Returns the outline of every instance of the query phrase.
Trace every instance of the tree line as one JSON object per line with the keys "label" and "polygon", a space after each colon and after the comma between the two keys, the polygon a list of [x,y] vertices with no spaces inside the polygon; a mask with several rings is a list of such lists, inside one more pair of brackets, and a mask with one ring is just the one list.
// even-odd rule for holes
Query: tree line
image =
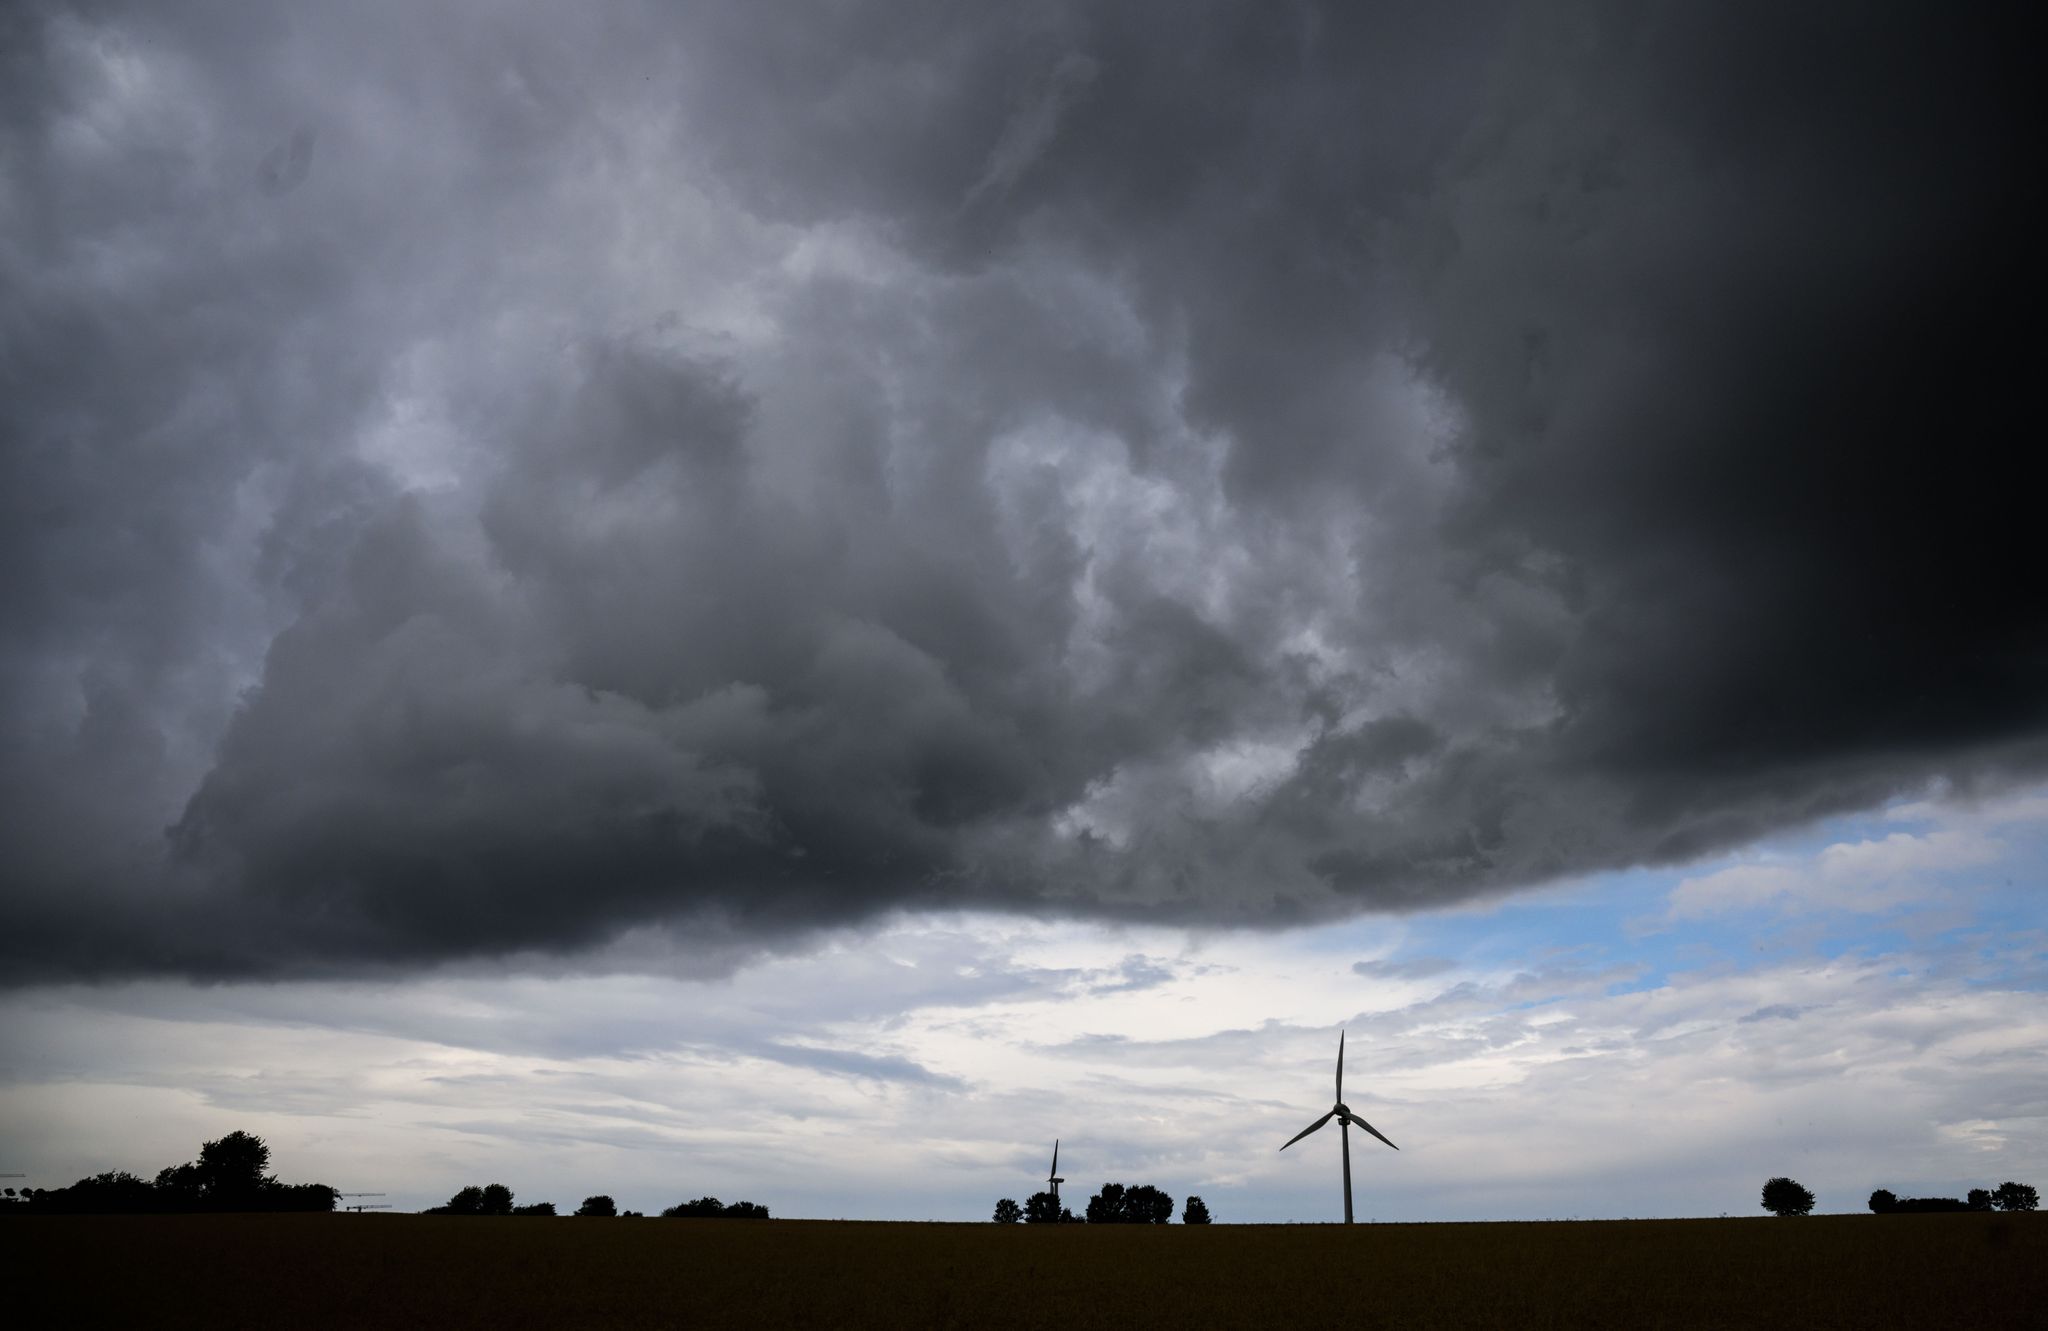
{"label": "tree line", "polygon": [[[1108,1183],[1088,1202],[1085,1211],[1085,1224],[1165,1224],[1171,1220],[1175,1201],[1167,1193],[1150,1184],[1130,1187],[1114,1182]],[[1032,1195],[1021,1207],[1012,1197],[997,1201],[992,1219],[999,1224],[1024,1223],[1035,1224],[1084,1222],[1069,1209],[1062,1206],[1051,1192],[1042,1191]],[[1184,1224],[1210,1224],[1210,1212],[1200,1196],[1188,1196],[1181,1218]]]}
{"label": "tree line", "polygon": [[[58,1189],[7,1188],[0,1195],[0,1208],[52,1214],[133,1214],[209,1212],[332,1212],[342,1194],[323,1183],[284,1184],[269,1172],[270,1151],[261,1138],[237,1130],[201,1146],[197,1161],[163,1168],[152,1181],[122,1170],[103,1172]],[[461,1188],[443,1205],[429,1208],[426,1214],[472,1216],[557,1216],[556,1207],[550,1201],[515,1206],[513,1190],[499,1183]],[[769,1208],[748,1200],[726,1204],[713,1197],[703,1197],[662,1210],[663,1217],[768,1219]],[[610,1195],[587,1197],[574,1216],[639,1217],[639,1211],[620,1212]]]}
{"label": "tree line", "polygon": [[1974,1188],[1962,1199],[1947,1197],[1900,1198],[1887,1189],[1876,1189],[1868,1199],[1868,1208],[1875,1214],[1977,1212],[1996,1210],[2011,1212],[2035,1211],[2038,1206],[2038,1192],[2033,1186],[2007,1181],[1995,1189]]}
{"label": "tree line", "polygon": [[[2033,1186],[2007,1181],[1995,1189],[1974,1188],[1965,1197],[1899,1198],[1889,1190],[1880,1188],[1869,1195],[1868,1208],[1875,1214],[1989,1211],[2030,1212],[2038,1208],[2038,1194]],[[1814,1195],[1793,1179],[1775,1176],[1764,1185],[1761,1198],[1762,1207],[1780,1216],[1802,1216],[1810,1213],[1815,1201]]]}
{"label": "tree line", "polygon": [[319,1183],[285,1184],[269,1173],[269,1149],[262,1139],[238,1130],[201,1146],[198,1160],[164,1168],[151,1181],[125,1171],[107,1171],[56,1189],[23,1189],[13,1195],[13,1206],[41,1213],[331,1212],[340,1195],[334,1187]]}
{"label": "tree line", "polygon": [[[558,1215],[555,1206],[549,1202],[514,1206],[512,1191],[502,1184],[462,1187],[446,1204],[428,1209],[424,1214],[476,1216]],[[768,1207],[749,1201],[722,1203],[717,1198],[706,1196],[664,1209],[658,1214],[666,1218],[771,1219]],[[613,1198],[607,1195],[586,1197],[573,1216],[641,1218],[642,1213],[633,1211],[620,1212]]]}

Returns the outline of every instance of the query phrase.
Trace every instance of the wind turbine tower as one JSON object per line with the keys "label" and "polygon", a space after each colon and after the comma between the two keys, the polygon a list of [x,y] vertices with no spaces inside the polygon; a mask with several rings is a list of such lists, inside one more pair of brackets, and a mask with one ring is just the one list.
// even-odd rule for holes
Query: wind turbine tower
{"label": "wind turbine tower", "polygon": [[1057,1175],[1057,1162],[1059,1143],[1056,1139],[1048,1181],[1056,1215],[1059,1207],[1059,1185],[1064,1182],[1063,1178]]}
{"label": "wind turbine tower", "polygon": [[1342,1100],[1344,1033],[1340,1030],[1340,1045],[1336,1068],[1336,1099],[1333,1108],[1281,1147],[1282,1151],[1326,1125],[1333,1117],[1339,1120],[1342,1134],[1342,1168],[1344,1199],[1344,1218],[1347,1225],[1354,1222],[1348,1129],[1355,1124],[1393,1149],[1400,1149],[1365,1120],[1353,1113]]}

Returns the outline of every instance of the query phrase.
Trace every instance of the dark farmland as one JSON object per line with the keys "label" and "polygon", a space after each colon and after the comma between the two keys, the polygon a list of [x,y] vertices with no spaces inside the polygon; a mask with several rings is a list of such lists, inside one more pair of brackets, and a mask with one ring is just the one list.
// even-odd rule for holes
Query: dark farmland
{"label": "dark farmland", "polygon": [[329,1215],[18,1217],[0,1221],[11,1270],[10,1311],[43,1313],[19,1324],[522,1327],[679,1325],[1104,1327],[1271,1324],[1285,1319],[1384,1327],[1551,1326],[2038,1326],[2048,1291],[2048,1217],[2031,1214],[1356,1226],[1058,1227],[890,1223]]}

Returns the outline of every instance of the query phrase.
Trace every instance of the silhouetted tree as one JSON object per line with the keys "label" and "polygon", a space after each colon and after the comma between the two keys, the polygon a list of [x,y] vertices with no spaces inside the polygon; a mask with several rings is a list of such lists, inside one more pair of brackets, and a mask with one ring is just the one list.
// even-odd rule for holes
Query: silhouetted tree
{"label": "silhouetted tree", "polygon": [[1870,1196],[1868,1202],[1869,1209],[1875,1214],[1885,1214],[1897,1210],[1899,1201],[1895,1194],[1885,1189],[1876,1189]]}
{"label": "silhouetted tree", "polygon": [[1965,1200],[1967,1208],[1971,1211],[1990,1212],[1993,1208],[1991,1191],[1981,1188],[1976,1188],[1968,1191]]}
{"label": "silhouetted tree", "polygon": [[1086,1210],[1087,1222],[1093,1224],[1116,1223],[1167,1223],[1172,1218],[1173,1198],[1151,1185],[1140,1185],[1128,1189],[1117,1183],[1109,1183],[1088,1202]]}
{"label": "silhouetted tree", "polygon": [[[466,1215],[470,1216],[489,1215],[531,1214],[538,1213],[526,1208],[515,1208],[513,1202],[514,1192],[502,1184],[496,1183],[480,1187],[468,1186],[461,1189],[443,1206],[429,1208],[426,1214]],[[553,1214],[552,1204],[535,1204],[550,1206],[549,1214]]]}
{"label": "silhouetted tree", "polygon": [[483,1212],[483,1190],[472,1184],[467,1188],[456,1188],[455,1195],[443,1206],[433,1206],[425,1213],[431,1216],[481,1216]]}
{"label": "silhouetted tree", "polygon": [[1024,1205],[1024,1221],[1031,1224],[1060,1223],[1062,1218],[1062,1209],[1050,1191],[1040,1191],[1028,1198]]}
{"label": "silhouetted tree", "polygon": [[609,1195],[597,1195],[586,1198],[574,1214],[578,1216],[607,1217],[616,1217],[618,1213],[614,1200]]}
{"label": "silhouetted tree", "polygon": [[510,1214],[520,1216],[547,1216],[551,1217],[557,1214],[555,1206],[550,1202],[540,1202],[512,1207]]}
{"label": "silhouetted tree", "polygon": [[164,1208],[177,1211],[199,1210],[205,1203],[205,1188],[202,1174],[195,1163],[166,1167],[158,1172],[153,1185]]}
{"label": "silhouetted tree", "polygon": [[2006,1181],[1991,1193],[1993,1202],[2000,1210],[2009,1212],[2034,1211],[2038,1206],[2038,1192],[2033,1186]]}
{"label": "silhouetted tree", "polygon": [[1896,1208],[1899,1213],[1920,1214],[1960,1213],[1969,1209],[1963,1200],[1951,1197],[1902,1198]]}
{"label": "silhouetted tree", "polygon": [[1171,1221],[1174,1208],[1174,1198],[1152,1185],[1141,1185],[1126,1191],[1124,1209],[1128,1223],[1166,1224]]}
{"label": "silhouetted tree", "polygon": [[1211,1215],[1203,1199],[1195,1195],[1190,1195],[1186,1200],[1181,1218],[1183,1224],[1194,1225],[1205,1225],[1211,1223]]}
{"label": "silhouetted tree", "polygon": [[996,1203],[993,1215],[994,1224],[1017,1224],[1023,1219],[1023,1210],[1014,1199],[1003,1198]]}
{"label": "silhouetted tree", "polygon": [[234,1131],[217,1140],[204,1143],[194,1168],[205,1203],[209,1209],[253,1209],[260,1193],[276,1181],[266,1175],[270,1152],[263,1140],[244,1131]]}
{"label": "silhouetted tree", "polygon": [[1762,1187],[1761,1206],[1779,1216],[1803,1216],[1809,1213],[1815,1202],[1814,1195],[1789,1177],[1773,1177]]}
{"label": "silhouetted tree", "polygon": [[765,1206],[747,1201],[741,1201],[725,1206],[723,1213],[723,1218],[756,1219],[770,1219],[769,1209]]}

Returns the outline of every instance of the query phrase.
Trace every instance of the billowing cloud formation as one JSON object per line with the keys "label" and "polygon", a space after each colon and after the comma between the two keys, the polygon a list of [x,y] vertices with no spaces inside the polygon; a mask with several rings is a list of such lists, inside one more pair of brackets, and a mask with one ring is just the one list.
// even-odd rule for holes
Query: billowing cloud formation
{"label": "billowing cloud formation", "polygon": [[2016,457],[2037,349],[2039,175],[2028,157],[2024,43],[1950,6],[1523,10],[1507,5],[838,6],[826,14],[620,4],[32,7],[7,20],[0,179],[5,583],[0,638],[5,975],[313,974],[667,937],[711,957],[899,907],[968,906],[1258,925],[1435,903],[1612,865],[1675,861],[1935,780],[1994,783],[2042,765],[2043,587]]}

